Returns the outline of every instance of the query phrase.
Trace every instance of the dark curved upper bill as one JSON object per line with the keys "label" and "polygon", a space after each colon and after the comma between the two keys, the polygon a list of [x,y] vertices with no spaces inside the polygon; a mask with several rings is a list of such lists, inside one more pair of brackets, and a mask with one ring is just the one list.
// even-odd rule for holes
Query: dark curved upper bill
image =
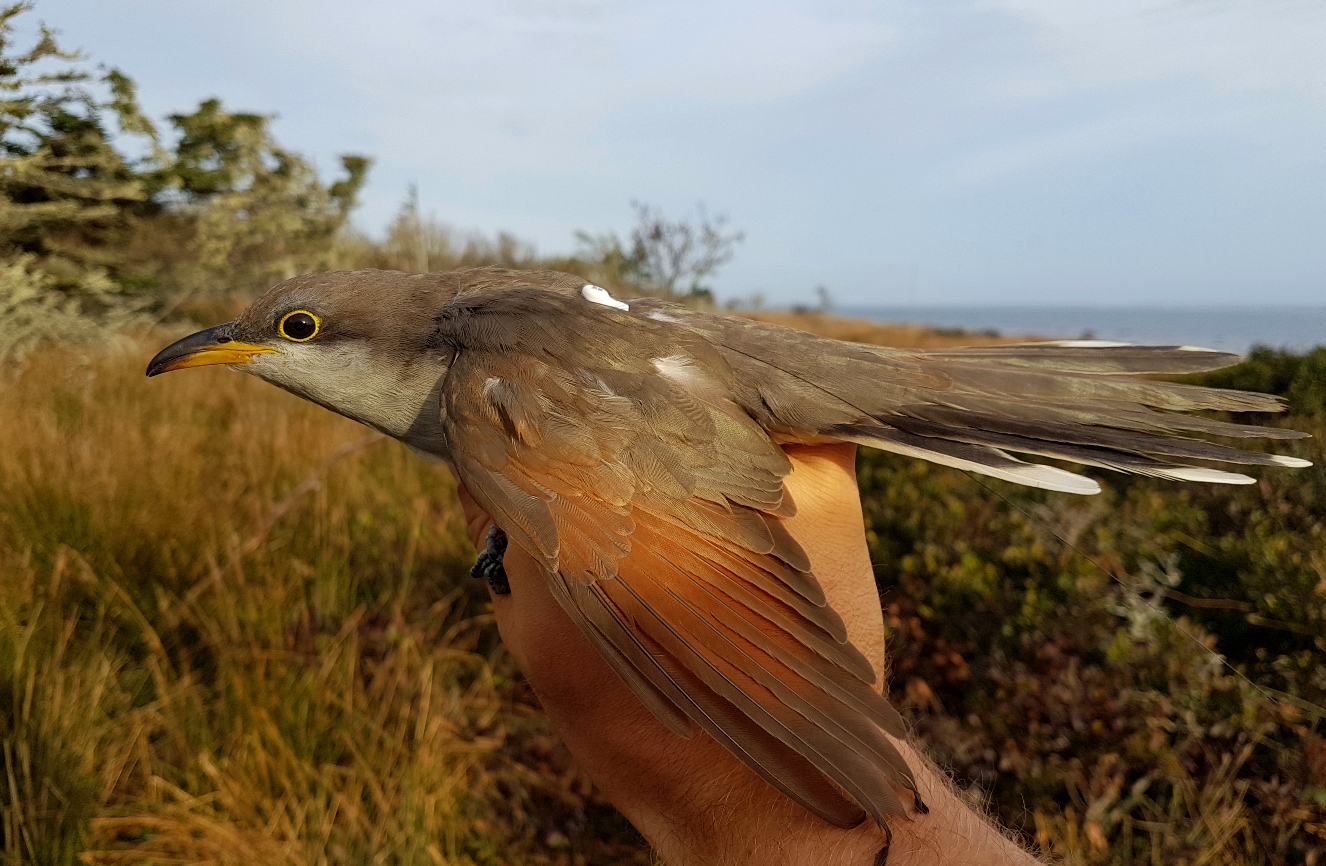
{"label": "dark curved upper bill", "polygon": [[258,354],[278,351],[268,346],[233,340],[233,323],[225,323],[190,335],[164,348],[149,363],[146,373],[148,377],[175,370],[209,365],[246,363]]}

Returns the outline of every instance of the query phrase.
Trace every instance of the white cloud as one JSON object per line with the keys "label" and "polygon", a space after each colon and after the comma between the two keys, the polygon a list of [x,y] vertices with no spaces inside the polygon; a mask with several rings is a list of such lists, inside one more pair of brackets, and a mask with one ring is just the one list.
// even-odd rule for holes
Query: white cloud
{"label": "white cloud", "polygon": [[1156,139],[1189,132],[1188,126],[1174,118],[1148,113],[1116,115],[1053,131],[1030,135],[963,155],[944,168],[941,178],[950,194],[964,192],[968,187],[979,186],[1017,174],[1045,169],[1063,161],[1089,159],[1150,143]]}
{"label": "white cloud", "polygon": [[1073,81],[1092,87],[1157,81],[1182,77],[1201,78],[1222,92],[1244,93],[1283,90],[1295,91],[1326,103],[1326,4],[1316,0],[991,0],[992,6],[1031,24],[1038,42]]}
{"label": "white cloud", "polygon": [[1005,64],[971,68],[968,93],[983,93],[989,102],[982,108],[1020,119],[999,137],[979,142],[958,154],[936,176],[950,194],[1065,164],[1087,165],[1186,137],[1203,140],[1230,135],[1246,138],[1262,127],[1271,128],[1295,100],[1317,109],[1326,104],[1326,4],[1317,0],[1264,0],[1254,3],[1196,0],[976,0],[978,7],[1019,23],[1031,40]]}
{"label": "white cloud", "polygon": [[729,103],[762,103],[797,96],[852,70],[883,52],[895,39],[892,27],[868,18],[829,16],[795,3],[765,3],[756,14],[741,4],[698,3],[636,7],[635,13],[621,21],[619,50],[633,97],[689,96]]}
{"label": "white cloud", "polygon": [[600,125],[618,111],[660,100],[702,100],[734,104],[768,103],[797,96],[855,69],[888,48],[894,31],[863,13],[835,13],[788,0],[763,4],[756,15],[746,4],[695,1],[632,5],[604,0],[505,0],[495,3],[383,3],[366,16],[362,5],[303,1],[253,6],[270,23],[264,38],[354,82],[362,129],[373,132],[380,153],[422,166],[450,160],[472,166],[475,172],[541,170],[593,162],[597,155],[585,149]]}

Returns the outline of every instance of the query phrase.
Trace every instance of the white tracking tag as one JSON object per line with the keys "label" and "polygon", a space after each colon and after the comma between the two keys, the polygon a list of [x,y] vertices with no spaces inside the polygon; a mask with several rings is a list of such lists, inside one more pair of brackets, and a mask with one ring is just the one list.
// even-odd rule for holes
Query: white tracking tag
{"label": "white tracking tag", "polygon": [[592,284],[586,284],[581,291],[582,296],[590,302],[625,311],[629,311],[629,305],[615,299],[603,288]]}

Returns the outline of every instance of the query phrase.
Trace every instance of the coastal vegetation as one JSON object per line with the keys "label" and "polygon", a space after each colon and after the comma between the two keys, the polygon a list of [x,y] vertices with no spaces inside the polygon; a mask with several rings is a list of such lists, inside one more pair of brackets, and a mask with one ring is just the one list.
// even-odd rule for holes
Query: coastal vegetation
{"label": "coastal vegetation", "polygon": [[[371,161],[348,155],[330,182],[274,139],[268,118],[207,101],[171,117],[163,134],[137,108],[132,79],[64,54],[50,32],[23,48],[13,42],[22,4],[0,12],[0,642],[0,862],[44,864],[650,864],[645,844],[597,793],[557,741],[496,635],[483,584],[466,576],[472,557],[450,475],[393,442],[248,377],[212,369],[145,382],[142,367],[155,348],[197,324],[220,322],[271,281],[317,267],[444,269],[476,264],[569,269],[624,294],[648,292],[709,304],[706,281],[740,238],[720,221],[692,222],[689,235],[648,207],[630,238],[587,234],[578,255],[548,258],[512,237],[480,238],[434,223],[409,198],[385,238],[366,237],[346,223]],[[1201,377],[1204,383],[1281,394],[1290,411],[1268,422],[1314,433],[1288,449],[1314,468],[1262,472],[1251,487],[1184,485],[1099,472],[1104,494],[1086,500],[1020,488],[895,456],[863,451],[857,469],[889,637],[892,697],[964,794],[1045,853],[1082,864],[1319,864],[1326,852],[1326,347],[1301,356],[1258,348],[1243,365]],[[917,348],[999,340],[802,313],[749,313],[838,337]]]}

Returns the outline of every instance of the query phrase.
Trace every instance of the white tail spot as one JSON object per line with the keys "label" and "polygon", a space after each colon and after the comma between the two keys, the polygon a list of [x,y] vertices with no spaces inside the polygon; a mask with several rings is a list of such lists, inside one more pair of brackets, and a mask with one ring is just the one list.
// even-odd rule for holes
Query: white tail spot
{"label": "white tail spot", "polygon": [[629,305],[614,298],[603,288],[592,284],[585,284],[581,290],[582,297],[593,303],[629,312]]}
{"label": "white tail spot", "polygon": [[1201,467],[1176,467],[1154,471],[1158,477],[1184,481],[1241,485],[1256,484],[1255,479],[1245,475]]}
{"label": "white tail spot", "polygon": [[1100,485],[1090,478],[1043,464],[1028,463],[1021,461],[1002,451],[998,455],[1012,461],[1012,465],[993,466],[903,443],[868,437],[850,439],[875,448],[997,478],[1026,486],[1053,491],[1085,495],[1093,495],[1101,493]]}

